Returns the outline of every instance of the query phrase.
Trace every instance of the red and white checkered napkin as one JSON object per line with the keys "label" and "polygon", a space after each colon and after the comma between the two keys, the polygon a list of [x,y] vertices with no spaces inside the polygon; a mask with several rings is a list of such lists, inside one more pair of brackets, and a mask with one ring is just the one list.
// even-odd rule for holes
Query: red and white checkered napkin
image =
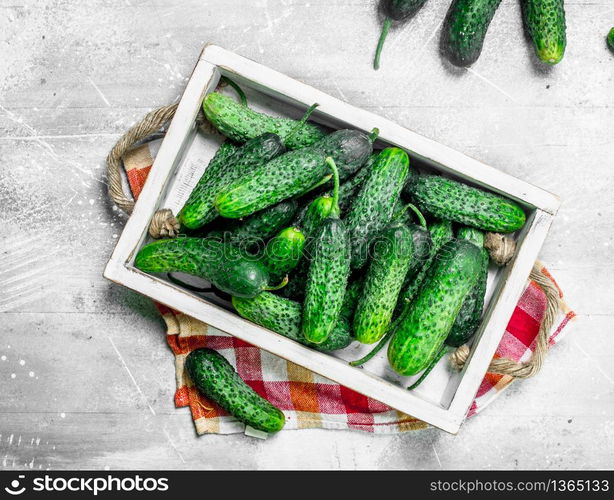
{"label": "red and white checkered napkin", "polygon": [[[379,433],[395,433],[425,428],[425,423],[392,409],[377,401],[366,397],[283,359],[266,352],[181,313],[157,304],[167,326],[167,340],[175,356],[177,389],[175,395],[176,407],[189,406],[198,434],[211,433],[227,434],[243,432],[246,427],[215,404],[204,397],[192,386],[184,371],[184,358],[193,349],[206,346],[219,352],[235,366],[240,376],[257,392],[282,410],[286,417],[286,429],[322,428],[339,429],[354,429]],[[511,318],[495,356],[525,361],[531,358],[540,324],[546,308],[546,296],[534,282],[529,282]],[[125,156],[124,163],[133,195],[138,197],[159,146],[159,141],[152,141],[133,150]],[[512,377],[487,373],[467,415],[475,415],[484,408],[513,381]],[[550,336],[550,344],[554,345],[561,339],[563,330],[576,315],[565,307],[559,323]],[[554,281],[546,269],[542,267],[542,272]]]}

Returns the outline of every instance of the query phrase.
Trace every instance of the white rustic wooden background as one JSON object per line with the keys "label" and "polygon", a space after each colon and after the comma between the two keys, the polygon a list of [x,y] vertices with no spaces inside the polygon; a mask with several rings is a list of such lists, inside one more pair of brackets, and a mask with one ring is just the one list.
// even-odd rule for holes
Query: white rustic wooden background
{"label": "white rustic wooden background", "polygon": [[[523,37],[518,1],[504,0],[493,22],[480,60],[470,70],[452,70],[438,55],[440,27],[449,1],[430,0],[413,22],[391,33],[379,73],[369,66],[379,29],[374,1],[313,0],[147,1],[0,0],[0,366],[0,465],[1,469],[126,468],[361,468],[404,469],[427,468],[611,468],[614,445],[613,225],[614,217],[614,55],[608,52],[603,37],[614,23],[614,5],[608,0],[567,0],[568,46],[565,60],[555,68],[542,68]],[[377,112],[414,130],[560,195],[565,201],[542,254],[579,316],[573,332],[552,352],[542,373],[535,379],[518,383],[454,436],[432,429],[392,437],[322,430],[284,432],[265,442],[239,435],[196,437],[188,411],[173,408],[174,368],[161,320],[149,300],[105,281],[100,274],[126,219],[106,201],[104,157],[121,133],[148,111],[178,99],[203,44],[210,40],[359,106]]]}

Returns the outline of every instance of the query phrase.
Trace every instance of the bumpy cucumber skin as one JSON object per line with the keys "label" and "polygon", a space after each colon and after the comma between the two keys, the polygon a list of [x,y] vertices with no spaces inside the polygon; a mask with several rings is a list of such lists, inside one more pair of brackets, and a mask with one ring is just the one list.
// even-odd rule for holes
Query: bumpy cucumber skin
{"label": "bumpy cucumber skin", "polygon": [[[379,153],[374,153],[369,158],[363,167],[362,167],[350,178],[340,185],[339,192],[339,205],[342,215],[346,212],[349,207],[353,197],[369,175],[370,170]],[[310,193],[301,199],[302,206],[299,210],[294,223],[296,225],[301,226],[310,205],[316,198],[327,195],[330,199],[332,196],[332,190],[327,190],[328,184],[322,193]],[[332,207],[332,200],[330,200]]]}
{"label": "bumpy cucumber skin", "polygon": [[395,311],[395,316],[399,317],[408,309],[425,279],[432,264],[437,254],[443,246],[453,238],[452,224],[448,221],[438,221],[431,224],[429,228],[430,239],[429,244],[428,255],[422,262],[419,268],[410,277],[404,284],[398,299]]}
{"label": "bumpy cucumber skin", "polygon": [[280,280],[296,267],[302,255],[305,244],[305,237],[301,230],[295,227],[284,229],[276,236],[269,241],[264,251],[263,262],[265,266],[268,270],[272,280],[276,281]]}
{"label": "bumpy cucumber skin", "polygon": [[[189,229],[201,227],[201,226],[214,219],[217,215],[213,202],[215,196],[216,190],[215,186],[221,183],[227,170],[229,160],[236,154],[240,147],[227,140],[219,148],[209,163],[203,175],[192,192],[187,202],[177,216],[180,223]],[[215,189],[210,193],[211,188]]]}
{"label": "bumpy cucumber skin", "polygon": [[[374,153],[369,157],[364,166],[357,171],[354,175],[340,186],[339,193],[339,205],[341,213],[345,213],[348,209],[353,198],[369,176],[375,162],[379,154],[380,153]],[[332,190],[328,193],[332,195]]]}
{"label": "bumpy cucumber skin", "polygon": [[566,46],[566,26],[564,4],[564,0],[521,0],[521,4],[525,28],[533,42],[535,50],[537,56],[542,62],[553,65],[559,63],[563,58]]}
{"label": "bumpy cucumber skin", "polygon": [[194,384],[206,397],[214,401],[240,421],[256,429],[271,433],[281,430],[285,423],[284,413],[258,394],[241,379],[235,370],[225,358],[215,351],[205,348],[201,348],[193,351],[186,357],[185,366]]}
{"label": "bumpy cucumber skin", "polygon": [[219,289],[230,294],[245,297],[254,297],[263,291],[269,284],[269,273],[261,262],[249,258],[245,253],[234,247],[217,240],[208,238],[191,238],[185,237],[181,238],[157,240],[143,247],[138,253],[135,259],[135,266],[143,272],[183,272],[206,279]]}
{"label": "bumpy cucumber skin", "polygon": [[312,145],[324,137],[325,133],[321,128],[311,123],[305,123],[295,130],[299,122],[288,118],[279,118],[256,112],[228,97],[214,92],[208,95],[203,101],[203,111],[208,120],[224,135],[238,142],[244,142],[267,132],[279,135],[289,149],[298,149]]}
{"label": "bumpy cucumber skin", "polygon": [[397,325],[388,350],[388,359],[394,371],[404,376],[414,375],[424,369],[439,350],[446,338],[465,299],[475,284],[480,270],[481,259],[480,250],[471,242],[460,240],[453,240],[444,245],[438,254],[419,293],[406,314]]}
{"label": "bumpy cucumber skin", "polygon": [[442,49],[448,60],[456,66],[470,66],[479,58],[488,28],[501,0],[454,0],[447,13],[442,34]]}
{"label": "bumpy cucumber skin", "polygon": [[308,274],[303,312],[302,333],[307,340],[314,343],[322,343],[327,339],[338,320],[347,286],[350,269],[350,249],[347,232],[344,224],[339,218],[329,217],[322,225],[314,241],[311,261]]}
{"label": "bumpy cucumber skin", "polygon": [[330,215],[333,208],[333,198],[328,195],[322,195],[313,200],[308,206],[306,211],[299,225],[301,228],[306,239],[302,257],[290,277],[290,282],[280,292],[281,296],[298,300],[303,300],[305,293],[305,285],[307,277],[315,240],[320,228],[324,222]]}
{"label": "bumpy cucumber skin", "polygon": [[[222,189],[215,200],[216,209],[223,217],[240,218],[287,198],[299,196],[327,182],[332,177],[325,160],[328,155],[338,164],[346,169],[340,173],[340,179],[344,179],[344,172],[349,174],[365,163],[372,151],[371,139],[363,133],[350,130],[339,130],[326,137],[311,147],[287,153],[256,169]],[[353,138],[348,139],[340,134],[353,134]]]}
{"label": "bumpy cucumber skin", "polygon": [[432,244],[431,233],[426,229],[415,224],[409,224],[408,227],[412,234],[414,249],[414,257],[411,261],[406,277],[415,275],[428,258],[431,250]]}
{"label": "bumpy cucumber skin", "polygon": [[357,340],[362,343],[369,344],[377,342],[386,332],[390,324],[397,299],[414,254],[413,236],[409,228],[403,224],[395,224],[381,232],[373,246],[373,255],[366,274],[362,293],[355,312],[353,323],[353,330]]}
{"label": "bumpy cucumber skin", "polygon": [[178,215],[179,222],[188,229],[197,229],[212,221],[217,215],[214,204],[215,197],[220,189],[225,185],[239,178],[260,165],[264,164],[285,151],[285,147],[278,135],[267,133],[250,140],[232,153],[230,146],[223,144],[210,163],[182,209]]}
{"label": "bumpy cucumber skin", "polygon": [[215,201],[216,209],[221,216],[229,218],[241,218],[291,197],[304,193],[326,180],[330,174],[325,163],[325,157],[321,151],[311,148],[289,152],[276,158],[223,188],[218,194]]}
{"label": "bumpy cucumber skin", "polygon": [[384,11],[387,16],[396,21],[400,21],[408,18],[416,14],[421,8],[425,4],[426,0],[383,0],[382,5]]}
{"label": "bumpy cucumber skin", "polygon": [[445,342],[448,345],[452,347],[458,347],[464,344],[472,337],[480,323],[484,305],[484,301],[487,285],[489,258],[488,252],[484,248],[480,248],[480,269],[478,278],[474,286],[465,299]]}
{"label": "bumpy cucumber skin", "polygon": [[239,315],[246,319],[311,348],[321,351],[331,351],[345,348],[353,341],[350,333],[350,325],[348,319],[341,316],[325,341],[319,344],[315,344],[306,340],[301,332],[302,308],[300,303],[268,292],[264,292],[254,298],[249,299],[232,297],[232,303]]}
{"label": "bumpy cucumber skin", "polygon": [[607,44],[610,50],[614,53],[614,26],[609,32],[606,39]]}
{"label": "bumpy cucumber skin", "polygon": [[297,202],[292,199],[288,199],[255,213],[241,221],[232,221],[223,230],[215,231],[214,235],[222,238],[226,243],[230,243],[243,249],[249,249],[257,245],[262,249],[265,242],[283,228],[287,226],[294,217],[298,208]]}
{"label": "bumpy cucumber skin", "polygon": [[309,205],[302,221],[301,226],[307,238],[314,238],[322,224],[329,216],[333,207],[333,198],[329,195],[323,195],[312,201]]}
{"label": "bumpy cucumber skin", "polygon": [[[324,152],[325,156],[331,156],[335,161],[338,171],[340,180],[343,181],[357,172],[368,160],[373,151],[372,142],[368,135],[363,132],[352,129],[342,129],[331,133],[313,145]],[[332,189],[332,181],[330,184]]]}
{"label": "bumpy cucumber skin", "polygon": [[387,148],[381,152],[371,170],[370,174],[353,200],[346,217],[346,223],[351,245],[352,259],[351,264],[354,269],[361,268],[367,261],[370,243],[378,233],[386,227],[392,218],[394,209],[408,174],[409,168],[409,157],[404,151],[398,148]]}
{"label": "bumpy cucumber skin", "polygon": [[525,214],[519,205],[508,199],[443,177],[431,175],[421,175],[411,192],[411,196],[420,210],[435,217],[456,222],[482,230],[503,233],[513,232],[523,227],[526,220]]}

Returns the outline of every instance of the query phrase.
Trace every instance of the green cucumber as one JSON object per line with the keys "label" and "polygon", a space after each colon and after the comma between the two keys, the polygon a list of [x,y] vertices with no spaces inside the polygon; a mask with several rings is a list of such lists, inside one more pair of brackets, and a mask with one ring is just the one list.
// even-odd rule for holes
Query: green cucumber
{"label": "green cucumber", "polygon": [[256,297],[247,299],[236,297],[232,297],[232,303],[239,315],[246,319],[302,344],[320,351],[330,351],[345,348],[351,343],[352,339],[350,334],[349,321],[344,317],[340,317],[327,339],[318,345],[307,341],[301,332],[302,307],[300,303],[268,292],[264,292]]}
{"label": "green cucumber", "polygon": [[339,218],[340,211],[338,205],[339,177],[336,167],[332,158],[328,157],[327,162],[333,170],[335,186],[333,198],[333,208],[328,218],[324,221],[319,229],[312,246],[312,253],[306,285],[302,324],[302,333],[308,341],[319,344],[325,341],[330,335],[339,317],[341,310],[350,272],[350,261],[351,257],[348,236],[345,225]]}
{"label": "green cucumber", "polygon": [[[325,161],[327,156],[331,156],[335,162],[345,166],[344,172],[346,176],[366,162],[372,151],[372,143],[377,133],[375,128],[370,136],[361,132],[340,130],[333,133],[311,147],[289,152],[257,168],[221,189],[215,201],[216,208],[220,215],[229,218],[241,218],[287,198],[299,196],[325,183],[332,177]],[[345,136],[350,133],[351,139]]]}
{"label": "green cucumber", "polygon": [[386,38],[393,21],[404,21],[414,16],[421,8],[425,4],[426,0],[382,0],[381,7],[386,16],[384,22],[381,34],[378,42],[375,56],[373,66],[375,70],[379,70],[381,53]]}
{"label": "green cucumber", "polygon": [[281,430],[285,423],[284,413],[258,394],[241,379],[236,371],[225,358],[215,351],[205,348],[199,348],[189,353],[185,361],[185,367],[196,387],[208,398],[215,402],[238,420],[255,429],[271,433]]}
{"label": "green cucumber", "polygon": [[326,194],[317,198],[310,203],[301,223],[301,226],[307,238],[314,238],[322,224],[329,216],[333,208],[333,200],[332,196]]}
{"label": "green cucumber", "polygon": [[[240,147],[228,140],[223,142],[209,162],[205,171],[190,195],[189,199],[178,214],[177,218],[184,227],[191,228],[195,228],[205,224],[216,217],[217,213],[213,205],[213,200],[217,191],[216,185],[222,182],[227,170],[229,161],[233,159]],[[212,187],[211,196],[207,196]]]}
{"label": "green cucumber", "polygon": [[415,224],[409,224],[408,226],[412,233],[414,246],[414,258],[411,262],[406,277],[405,284],[409,278],[415,276],[416,274],[424,264],[430,255],[432,244],[431,234],[429,230]]}
{"label": "green cucumber", "polygon": [[487,31],[501,0],[454,0],[449,9],[445,19],[442,34],[442,51],[449,61],[456,66],[470,66],[479,58]]}
{"label": "green cucumber", "polygon": [[456,317],[453,325],[443,345],[425,369],[419,379],[407,389],[412,390],[421,384],[450,347],[456,348],[466,343],[474,334],[480,322],[483,310],[488,274],[489,255],[484,246],[484,234],[478,230],[471,228],[459,228],[457,235],[458,239],[470,241],[480,249],[481,255],[481,266],[477,281],[466,297]]}
{"label": "green cucumber", "polygon": [[357,340],[362,343],[371,344],[378,341],[385,333],[389,326],[398,296],[413,258],[414,248],[412,231],[405,224],[395,223],[380,233],[373,245],[372,258],[366,273],[363,290],[355,312],[353,323],[353,330]]}
{"label": "green cucumber", "polygon": [[222,187],[248,173],[254,168],[266,163],[284,152],[285,148],[279,136],[267,133],[250,140],[239,148],[228,146],[224,143],[209,164],[178,216],[179,222],[188,229],[197,229],[212,221],[217,215],[214,204],[215,197]]}
{"label": "green cucumber", "polygon": [[423,370],[438,352],[453,326],[456,317],[465,299],[477,281],[481,263],[481,253],[474,243],[461,240],[452,240],[444,245],[438,254],[420,290],[407,312],[396,326],[388,351],[388,359],[393,369],[402,376],[413,375]]}
{"label": "green cucumber", "polygon": [[394,321],[384,336],[380,341],[371,351],[361,358],[350,363],[353,366],[360,366],[364,364],[374,357],[388,342],[394,332],[396,327],[403,318],[410,306],[411,302],[422,285],[437,254],[444,244],[451,240],[454,236],[451,223],[446,221],[436,221],[429,226],[428,249],[421,248],[424,242],[416,243],[416,237],[414,236],[415,257],[414,262],[420,257],[421,262],[419,268],[414,271],[408,271],[407,279],[404,283],[398,298],[393,317]]}
{"label": "green cucumber", "polygon": [[352,257],[352,268],[357,269],[362,267],[366,263],[371,242],[388,224],[392,218],[394,209],[404,184],[407,178],[409,169],[409,158],[406,152],[398,148],[393,147],[385,149],[380,153],[367,178],[353,200],[346,217],[347,230],[350,238]]}
{"label": "green cucumber", "polygon": [[340,185],[339,194],[339,205],[341,213],[345,213],[348,209],[353,198],[369,176],[372,168],[379,154],[379,152],[371,155],[363,167],[358,170],[353,176]]}
{"label": "green cucumber", "polygon": [[220,229],[207,235],[212,236],[221,237],[224,242],[232,244],[246,250],[252,249],[257,246],[261,249],[264,247],[264,243],[290,223],[294,217],[298,208],[297,202],[292,199],[288,199],[253,214],[243,220],[232,220]]}
{"label": "green cucumber", "polygon": [[417,182],[411,190],[410,194],[419,209],[437,218],[448,220],[486,231],[505,233],[513,232],[523,227],[526,220],[525,213],[518,204],[506,198],[444,177],[432,175],[421,175]]}
{"label": "green cucumber", "polygon": [[611,51],[614,52],[614,27],[612,28],[611,28],[607,35],[606,40],[608,46]]}
{"label": "green cucumber", "polygon": [[181,237],[179,238],[158,240],[148,244],[139,251],[135,259],[135,266],[143,272],[156,273],[182,272],[206,279],[219,289],[232,295],[244,297],[253,297],[265,290],[269,289],[269,274],[265,266],[259,261],[249,257],[239,249],[214,239],[208,238],[202,238]]}
{"label": "green cucumber", "polygon": [[300,150],[291,151],[254,170],[249,174],[237,180],[220,190],[215,200],[216,209],[221,216],[228,218],[241,218],[288,198],[302,194],[327,181],[330,177],[325,167],[325,155],[320,151],[313,148],[305,148]]}
{"label": "green cucumber", "polygon": [[559,63],[563,58],[566,46],[566,24],[565,17],[564,0],[521,0],[521,5],[524,23],[525,28],[534,45],[535,52],[537,56],[542,62],[553,65]]}
{"label": "green cucumber", "polygon": [[214,92],[206,95],[202,105],[205,116],[222,134],[237,142],[243,142],[268,132],[278,134],[289,149],[297,149],[310,146],[324,137],[326,133],[319,127],[311,123],[305,123],[287,118],[280,118],[256,112],[228,97]]}
{"label": "green cucumber", "polygon": [[268,270],[272,280],[276,282],[280,280],[296,267],[302,256],[305,243],[305,237],[302,231],[294,226],[283,230],[268,242],[264,251],[263,262]]}
{"label": "green cucumber", "polygon": [[466,298],[458,314],[446,340],[446,344],[452,347],[458,347],[464,344],[472,337],[480,323],[483,310],[488,276],[489,255],[487,251],[484,247],[484,234],[481,232],[472,228],[460,228],[457,234],[458,239],[470,241],[476,245],[480,250],[480,266],[479,275],[476,283]]}

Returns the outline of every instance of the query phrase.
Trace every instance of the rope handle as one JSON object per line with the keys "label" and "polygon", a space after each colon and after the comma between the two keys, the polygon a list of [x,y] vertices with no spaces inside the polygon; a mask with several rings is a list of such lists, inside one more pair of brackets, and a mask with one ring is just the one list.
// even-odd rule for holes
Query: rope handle
{"label": "rope handle", "polygon": [[[177,109],[177,104],[161,107],[148,113],[119,139],[107,157],[108,194],[112,201],[130,216],[135,203],[132,197],[124,193],[121,174],[122,166],[122,158],[135,144],[158,131],[172,119]],[[538,333],[535,350],[532,357],[529,361],[521,363],[505,358],[493,359],[489,367],[489,372],[520,378],[532,377],[540,371],[548,351],[550,331],[561,308],[561,301],[559,291],[551,280],[541,272],[541,264],[536,261],[529,277],[545,292],[547,300],[547,308]],[[487,233],[484,244],[492,260],[499,266],[504,266],[514,257],[516,246],[515,241],[507,236],[495,233]],[[149,233],[153,238],[174,237],[179,233],[180,225],[170,209],[159,209],[154,214],[150,222]],[[471,352],[467,345],[462,345],[450,357],[453,366],[459,370],[463,368]],[[206,133],[216,132],[203,115],[201,110],[197,118],[197,125]]]}
{"label": "rope handle", "polygon": [[[111,200],[128,215],[132,213],[135,203],[132,196],[124,192],[121,173],[123,168],[122,157],[138,143],[144,139],[161,130],[165,124],[171,121],[177,109],[177,104],[163,106],[146,114],[142,119],[131,127],[117,142],[106,158],[108,185],[108,193]],[[169,208],[156,210],[150,222],[149,233],[153,238],[171,238],[177,236],[181,226]],[[220,134],[207,120],[201,108],[196,119],[196,124],[203,133],[212,134]]]}

